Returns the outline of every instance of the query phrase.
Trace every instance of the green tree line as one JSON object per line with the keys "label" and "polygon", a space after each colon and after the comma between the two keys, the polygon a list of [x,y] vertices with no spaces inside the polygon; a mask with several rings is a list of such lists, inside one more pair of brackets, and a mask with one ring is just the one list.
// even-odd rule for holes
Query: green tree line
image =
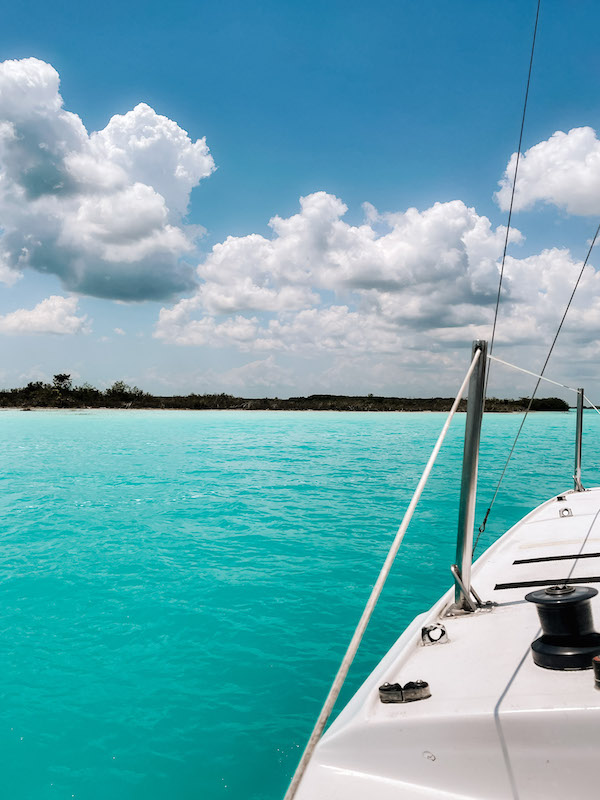
{"label": "green tree line", "polygon": [[[213,393],[164,396],[152,395],[135,386],[131,386],[121,380],[116,380],[107,390],[100,390],[87,383],[76,386],[67,372],[54,375],[52,383],[30,382],[25,387],[0,390],[0,407],[37,408],[132,408],[199,409],[295,410],[380,411],[448,411],[454,398],[409,398],[376,396],[372,394],[361,396],[348,396],[321,394],[284,399],[276,398],[243,398],[223,393],[217,394]],[[508,399],[487,398],[485,410],[495,412],[525,411],[529,402],[528,398]],[[569,411],[569,405],[559,397],[535,399],[532,405],[533,411]],[[467,402],[463,401],[460,410],[465,410]]]}

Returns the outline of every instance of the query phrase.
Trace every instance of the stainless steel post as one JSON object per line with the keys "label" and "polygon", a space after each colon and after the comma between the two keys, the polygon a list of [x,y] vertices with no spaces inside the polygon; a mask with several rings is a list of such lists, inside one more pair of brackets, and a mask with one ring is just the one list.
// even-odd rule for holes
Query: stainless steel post
{"label": "stainless steel post", "polygon": [[473,341],[472,356],[480,349],[481,353],[470,379],[468,394],[459,513],[456,562],[461,578],[460,582],[455,580],[455,605],[465,610],[473,610],[473,604],[469,596],[470,588],[477,479],[480,435],[484,404],[484,389],[487,359],[487,342],[482,340]]}
{"label": "stainless steel post", "polygon": [[576,429],[575,456],[574,489],[578,492],[585,491],[581,481],[581,467],[582,445],[583,412],[584,388],[579,388],[577,392],[577,406]]}

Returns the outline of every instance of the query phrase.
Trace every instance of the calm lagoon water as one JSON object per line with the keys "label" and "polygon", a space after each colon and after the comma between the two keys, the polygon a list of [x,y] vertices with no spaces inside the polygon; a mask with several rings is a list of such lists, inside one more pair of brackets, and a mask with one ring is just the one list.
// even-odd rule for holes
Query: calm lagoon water
{"label": "calm lagoon water", "polygon": [[[185,800],[189,799],[275,800],[282,795],[388,547],[446,415],[431,413],[59,411],[2,411],[0,417],[3,434],[0,506],[2,516],[0,738],[2,796],[14,800]],[[342,701],[346,701],[416,613],[426,609],[450,584],[449,565],[453,557],[464,415],[454,422],[349,679]],[[544,498],[572,486],[574,414],[531,414],[488,525],[484,547]],[[489,414],[484,421],[478,522],[482,516],[521,416]],[[600,417],[589,411],[584,422],[584,483],[599,484]]]}

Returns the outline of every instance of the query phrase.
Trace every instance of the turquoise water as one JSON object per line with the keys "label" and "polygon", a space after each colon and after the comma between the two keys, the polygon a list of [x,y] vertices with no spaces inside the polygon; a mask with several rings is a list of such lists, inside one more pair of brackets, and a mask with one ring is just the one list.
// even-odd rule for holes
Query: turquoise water
{"label": "turquoise water", "polygon": [[[0,506],[2,516],[0,738],[2,796],[14,800],[105,800],[217,798],[274,800],[282,795],[403,512],[445,418],[441,413],[388,414],[305,412],[2,411],[0,415],[3,437]],[[415,614],[427,608],[449,585],[449,567],[453,554],[464,415],[455,420],[341,698],[346,701]],[[571,486],[574,413],[531,415],[484,536],[486,545],[541,500]],[[521,418],[517,415],[490,415],[484,421],[478,520]],[[599,484],[600,416],[585,413],[584,482]]]}

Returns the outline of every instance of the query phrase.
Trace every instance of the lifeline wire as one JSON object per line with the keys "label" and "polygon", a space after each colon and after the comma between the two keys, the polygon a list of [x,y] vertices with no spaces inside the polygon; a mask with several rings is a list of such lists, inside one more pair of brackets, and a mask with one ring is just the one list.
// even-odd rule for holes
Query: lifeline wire
{"label": "lifeline wire", "polygon": [[529,401],[529,403],[519,427],[491,501],[485,515],[473,548],[473,554],[481,535],[484,532],[488,518],[498,494],[499,489],[527,417],[531,409],[534,399],[560,333],[577,289],[589,260],[591,253],[600,232],[600,223],[599,223],[578,276],[546,358]]}
{"label": "lifeline wire", "polygon": [[600,410],[594,405],[588,397],[584,394],[583,396],[584,398],[593,409],[599,414],[600,414]]}
{"label": "lifeline wire", "polygon": [[390,571],[397,553],[445,437],[452,419],[458,407],[472,373],[481,354],[481,350],[477,350],[452,406],[448,416],[431,454],[398,530],[373,588],[321,711],[304,752],[283,800],[293,800],[315,748],[321,736],[336,701]]}
{"label": "lifeline wire", "polygon": [[[547,382],[569,390],[578,393],[579,389],[558,382],[518,366],[494,356],[487,356],[491,359],[506,366],[538,378]],[[589,405],[594,410],[600,415],[600,409],[597,408],[587,395],[583,394],[583,398]]]}
{"label": "lifeline wire", "polygon": [[514,369],[550,383],[577,393],[579,389],[558,382],[513,364],[493,356],[487,356],[497,362]]}
{"label": "lifeline wire", "polygon": [[[516,186],[525,121],[528,99],[531,77],[541,0],[538,0],[534,28],[527,81],[521,123],[514,177],[513,179],[509,210],[501,266],[494,316],[489,352],[490,357],[493,352],[501,292],[510,230]],[[490,364],[488,364],[486,380],[486,389],[489,376]]]}
{"label": "lifeline wire", "polygon": [[572,576],[575,569],[578,564],[578,557],[582,555],[583,551],[600,513],[600,508],[596,513],[581,544],[579,551],[577,555],[574,559],[571,568],[567,577],[564,582],[566,585]]}

